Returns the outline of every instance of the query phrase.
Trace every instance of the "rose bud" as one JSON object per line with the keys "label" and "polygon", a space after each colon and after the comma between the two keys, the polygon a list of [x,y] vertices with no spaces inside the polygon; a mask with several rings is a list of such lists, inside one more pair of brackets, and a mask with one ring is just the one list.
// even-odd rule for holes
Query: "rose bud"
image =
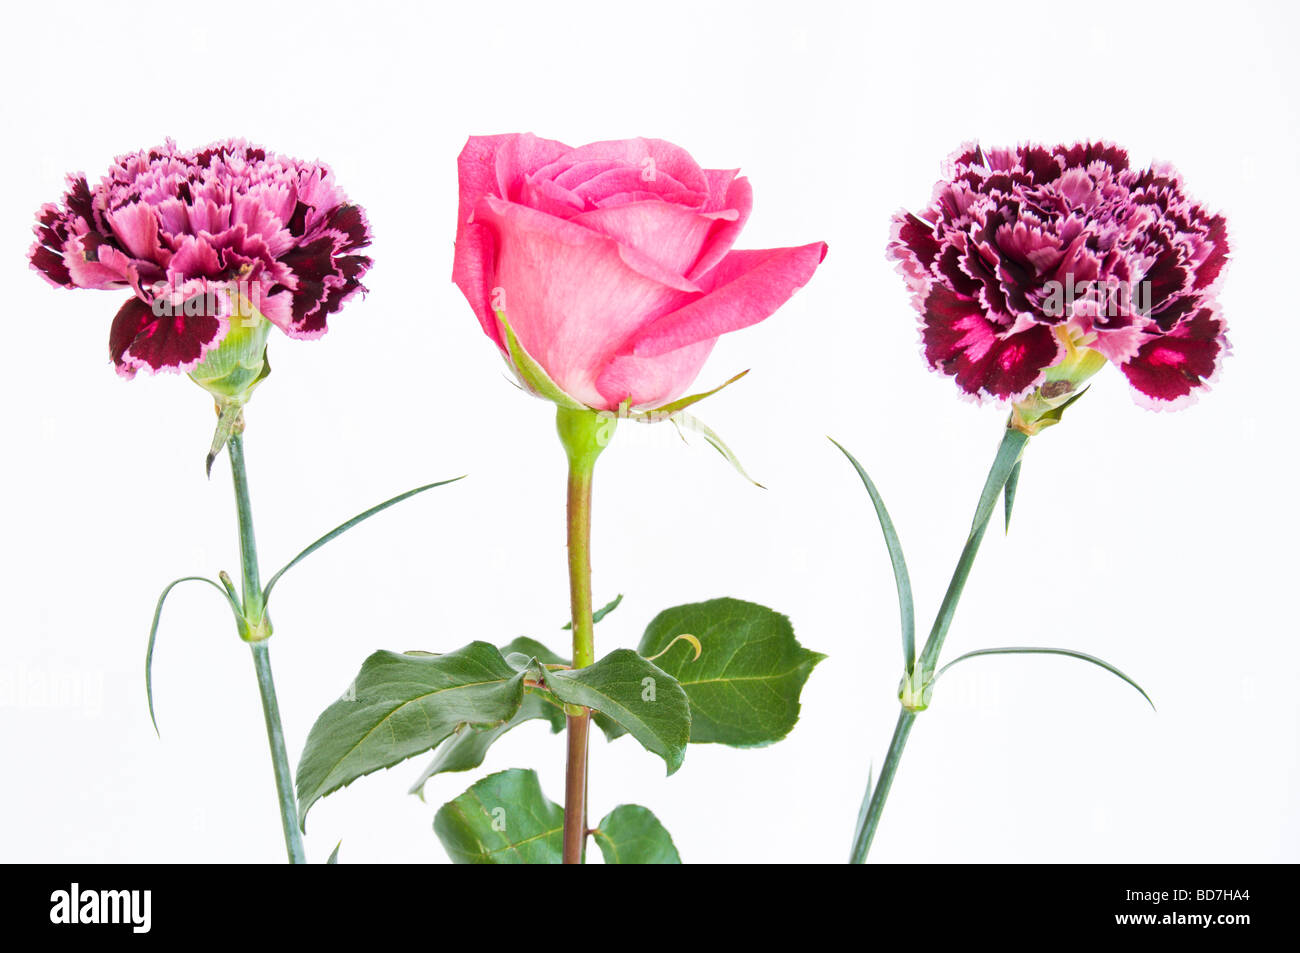
{"label": "rose bud", "polygon": [[525,387],[564,406],[609,410],[625,407],[648,411],[672,401],[691,385],[720,334],[752,325],[770,316],[811,277],[827,251],[825,244],[751,251],[732,250],[753,204],[749,181],[734,170],[703,170],[683,149],[662,140],[644,139],[598,142],[576,148],[527,134],[471,137],[459,157],[460,200],[453,278],[472,306],[486,334],[498,345]]}

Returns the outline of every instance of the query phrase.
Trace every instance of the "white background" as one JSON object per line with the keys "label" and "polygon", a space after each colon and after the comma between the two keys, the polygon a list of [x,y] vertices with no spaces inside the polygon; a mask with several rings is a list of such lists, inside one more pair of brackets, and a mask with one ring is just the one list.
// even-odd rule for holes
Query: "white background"
{"label": "white background", "polygon": [[[238,569],[227,461],[203,478],[212,402],[184,377],[117,379],[106,359],[108,327],[121,293],[52,290],[25,265],[34,210],[61,195],[65,171],[102,175],[114,155],[174,137],[185,147],[240,134],[278,151],[329,161],[349,194],[369,210],[375,235],[369,297],[349,304],[320,343],[271,342],[274,373],[249,407],[246,443],[265,571],[353,512],[419,483],[468,472],[470,479],[404,504],[311,557],[276,592],[272,653],[294,762],[312,723],[374,648],[436,650],[527,633],[560,645],[566,616],[562,459],[548,406],[519,394],[450,278],[457,190],[455,158],[467,135],[526,130],[573,143],[646,134],[677,141],[707,167],[742,167],[757,197],[741,248],[828,241],[829,257],[810,284],[766,324],[723,338],[699,380],[710,386],[747,367],[752,374],[699,409],[769,490],[751,488],[705,445],[683,446],[669,429],[624,427],[597,469],[594,545],[596,602],[627,593],[597,634],[600,651],[631,645],[660,608],[728,594],[788,612],[803,643],[830,655],[805,686],[803,718],[787,741],[761,751],[695,746],[676,777],[629,740],[593,747],[592,814],[635,800],[660,815],[687,861],[843,861],[870,761],[880,764],[895,717],[900,657],[892,574],[865,492],[824,434],[853,448],[884,492],[907,549],[923,633],[948,581],[1005,414],[972,406],[920,360],[909,296],[884,254],[891,212],[925,203],[944,156],[969,138],[992,144],[1102,136],[1128,147],[1135,162],[1175,161],[1196,198],[1228,214],[1234,253],[1222,298],[1234,352],[1215,391],[1177,415],[1138,409],[1114,369],[1027,454],[1012,533],[989,532],[944,655],[995,644],[1060,644],[1104,656],[1142,682],[1160,710],[1099,669],[1062,658],[978,659],[952,671],[917,724],[872,854],[879,861],[1292,861],[1299,860],[1295,496],[1297,89],[1290,5],[694,3],[276,4],[182,10],[179,4],[27,4],[6,14],[0,237],[4,305],[3,650],[0,654],[0,859],[56,861],[281,861],[283,852],[252,665],[216,592],[180,587],[164,615],[154,672],[161,741],[147,721],[142,666],[148,621],[161,586],[178,575]],[[444,862],[431,819],[472,777],[441,776],[424,803],[405,794],[423,758],[329,796],[311,813],[307,849],[320,862],[342,838],[342,862]],[[535,722],[495,746],[483,771],[535,765],[551,798],[561,798],[563,742]]]}

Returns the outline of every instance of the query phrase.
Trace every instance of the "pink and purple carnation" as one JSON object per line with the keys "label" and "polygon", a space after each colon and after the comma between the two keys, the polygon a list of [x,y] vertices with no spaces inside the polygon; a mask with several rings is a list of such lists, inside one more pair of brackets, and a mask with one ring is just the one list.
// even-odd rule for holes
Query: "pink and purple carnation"
{"label": "pink and purple carnation", "polygon": [[45,205],[38,214],[37,239],[29,253],[31,265],[56,287],[130,290],[133,296],[118,310],[110,334],[110,355],[120,375],[130,378],[139,370],[191,371],[225,338],[233,315],[247,316],[253,309],[293,338],[316,338],[326,333],[328,317],[359,291],[372,259],[357,253],[372,241],[364,209],[349,202],[327,166],[277,155],[239,140],[222,141],[198,150],[180,151],[170,139],[162,146],[119,157],[107,176],[92,188],[84,175],[72,175],[61,205]]}
{"label": "pink and purple carnation", "polygon": [[961,390],[975,398],[1021,401],[1049,378],[1047,372],[1077,347],[1092,348],[1121,369],[1144,404],[1169,408],[1190,400],[1214,378],[1228,346],[1215,294],[1229,253],[1225,220],[1189,199],[1175,170],[1161,164],[1145,170],[1131,169],[1126,152],[1110,144],[1083,143],[1050,147],[1027,144],[1011,149],[964,148],[951,158],[927,208],[919,214],[897,212],[889,251],[908,283],[920,316],[924,355],[932,367],[954,378]]}

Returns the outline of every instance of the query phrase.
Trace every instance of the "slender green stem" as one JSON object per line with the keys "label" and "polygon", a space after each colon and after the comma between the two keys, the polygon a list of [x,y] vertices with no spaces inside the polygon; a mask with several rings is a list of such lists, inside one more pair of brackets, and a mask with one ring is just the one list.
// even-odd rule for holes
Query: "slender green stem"
{"label": "slender green stem", "polygon": [[591,508],[593,467],[570,464],[567,494],[568,563],[572,620],[573,668],[584,668],[594,663],[594,631],[590,552]]}
{"label": "slender green stem", "polygon": [[[594,630],[591,587],[590,534],[592,468],[570,462],[567,494],[568,558],[572,628],[572,663],[575,668],[586,667],[594,662]],[[586,804],[590,710],[583,708],[568,713],[567,722],[568,735],[565,800],[565,825],[563,839],[563,861],[567,864],[581,863],[586,839]]]}
{"label": "slender green stem", "polygon": [[237,507],[241,550],[243,622],[252,653],[262,703],[275,778],[278,804],[290,863],[306,863],[294,797],[293,784],[268,653],[267,639],[270,635],[261,588],[246,469],[240,432],[230,436],[227,448],[230,457]]}
{"label": "slender green stem", "polygon": [[245,619],[256,622],[262,615],[263,603],[257,552],[246,469],[242,444],[242,434],[236,433],[229,438],[227,447],[231,463],[239,526],[242,585],[242,601]]}
{"label": "slender green stem", "polygon": [[927,681],[937,664],[938,658],[997,501],[1029,438],[1022,431],[1007,427],[986,480],[969,534],[920,657],[922,671]]}
{"label": "slender green stem", "polygon": [[[572,664],[574,668],[585,668],[595,662],[590,550],[592,483],[595,462],[610,437],[607,426],[596,412],[557,407],[557,426],[568,460],[567,507],[567,536],[572,632]],[[591,717],[590,710],[580,706],[566,706],[568,739],[566,764],[565,811],[562,860],[567,864],[583,863],[587,836],[588,743]]]}
{"label": "slender green stem", "polygon": [[[1021,431],[1007,427],[984,485],[971,528],[928,638],[919,658],[916,675],[920,681],[920,691],[911,693],[924,706],[940,653],[999,495],[1003,490],[1029,438]],[[851,863],[864,863],[873,840],[899,763],[919,707],[914,710],[905,707],[901,712],[886,757],[879,780],[868,794],[861,825],[856,834],[851,857]]]}
{"label": "slender green stem", "polygon": [[264,711],[268,740],[272,756],[279,807],[289,863],[307,863],[299,829],[292,776],[290,770],[266,640],[250,644]]}
{"label": "slender green stem", "polygon": [[883,767],[874,788],[867,792],[867,802],[863,819],[856,834],[852,850],[851,863],[859,864],[864,862],[872,842],[901,757],[917,713],[904,708],[900,713]]}

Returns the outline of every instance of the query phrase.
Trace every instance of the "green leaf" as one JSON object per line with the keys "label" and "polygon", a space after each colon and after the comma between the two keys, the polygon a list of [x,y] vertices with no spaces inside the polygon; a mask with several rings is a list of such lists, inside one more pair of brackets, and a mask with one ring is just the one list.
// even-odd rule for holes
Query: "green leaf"
{"label": "green leaf", "polygon": [[326,863],[329,865],[336,865],[338,862],[338,857],[341,846],[341,839],[335,847],[329,856]]}
{"label": "green leaf", "polygon": [[1020,475],[1022,461],[1017,460],[1007,480],[1003,490],[1004,500],[1004,530],[1009,533],[1009,526]]}
{"label": "green leaf", "polygon": [[700,433],[709,444],[716,450],[747,480],[757,487],[765,489],[763,485],[752,478],[746,471],[736,456],[718,434],[697,418],[683,412],[678,412],[668,418],[677,428],[680,435],[683,427]]}
{"label": "green leaf", "polygon": [[548,721],[552,732],[558,732],[566,726],[563,708],[543,694],[527,691],[516,714],[506,722],[485,727],[463,723],[442,743],[429,766],[424,770],[409,792],[423,799],[425,783],[436,774],[472,770],[482,764],[491,745],[510,730],[527,721],[541,719]]}
{"label": "green leaf", "polygon": [[[481,765],[492,744],[507,732],[529,720],[546,719],[553,733],[563,730],[566,720],[562,706],[548,692],[525,685],[525,694],[519,711],[506,722],[487,726],[463,724],[442,743],[429,766],[425,769],[409,791],[423,799],[425,783],[437,773],[471,770]],[[561,657],[539,641],[521,635],[500,649],[501,654],[514,670],[531,674],[534,660],[544,665],[568,665],[568,660]]]}
{"label": "green leaf", "polygon": [[593,834],[607,864],[680,864],[681,860],[668,832],[650,810],[637,805],[620,805],[604,817]]}
{"label": "green leaf", "polygon": [[[612,601],[593,613],[593,625],[599,622],[619,605],[623,598],[623,594],[618,594]],[[561,627],[564,630],[572,630],[572,623],[570,622]]]}
{"label": "green leaf", "polygon": [[508,658],[512,654],[536,659],[543,664],[552,664],[569,665],[569,660],[560,656],[541,642],[525,636],[519,636],[500,649],[502,655]]}
{"label": "green leaf", "polygon": [[1155,706],[1150,697],[1140,685],[1113,665],[1097,657],[1074,650],[1046,647],[1001,647],[976,650],[966,653],[954,659],[939,669],[934,678],[935,682],[946,671],[961,661],[980,656],[1018,654],[1048,654],[1064,656],[1082,660],[1098,666],[1113,674],[1137,690],[1155,711]]}
{"label": "green leaf", "polygon": [[628,733],[618,722],[601,712],[592,712],[592,721],[598,726],[608,741],[613,741]]}
{"label": "green leaf", "polygon": [[213,587],[224,596],[233,610],[237,624],[242,614],[242,610],[231,594],[216,582],[206,577],[190,576],[176,579],[165,587],[159,598],[153,615],[147,644],[145,664],[145,683],[149,714],[156,733],[160,735],[156,719],[152,695],[152,661],[159,622],[165,602],[172,589],[184,582],[203,582]]}
{"label": "green leaf", "polygon": [[899,604],[905,671],[910,674],[913,669],[916,656],[915,643],[915,619],[913,598],[909,575],[900,541],[882,497],[864,469],[850,452],[832,438],[828,438],[847,458],[856,470],[870,497],[883,533],[893,570]]}
{"label": "green leaf", "polygon": [[492,725],[506,722],[516,714],[523,700],[525,673],[509,665],[496,647],[484,642],[475,642],[453,652],[437,656],[401,654],[384,651],[374,653],[364,663],[351,688],[320,715],[311,730],[296,774],[301,823],[305,831],[305,817],[315,801],[361,777],[433,748],[463,724]]}
{"label": "green leaf", "polygon": [[631,650],[618,648],[592,665],[581,669],[546,671],[544,675],[547,687],[561,702],[588,707],[612,718],[646,748],[664,759],[670,775],[681,766],[691,734],[690,706],[686,694],[673,676]]}
{"label": "green leaf", "polygon": [[453,483],[465,478],[461,476],[450,479],[424,485],[398,495],[355,516],[315,541],[297,555],[271,577],[263,590],[263,603],[268,602],[273,588],[282,576],[291,568],[332,540],[371,517],[394,505],[430,489]]}
{"label": "green leaf", "polygon": [[[691,742],[747,747],[770,744],[784,738],[795,725],[800,711],[800,692],[813,667],[825,657],[799,645],[788,618],[768,608],[732,598],[723,598],[663,610],[649,625],[638,649],[644,657],[664,652],[656,663],[680,682],[691,703]],[[701,657],[694,662],[694,647],[684,640],[663,651],[682,633],[694,635],[703,647]]]}
{"label": "green leaf", "polygon": [[562,859],[564,812],[562,807],[543,796],[536,772],[530,770],[512,769],[484,777],[455,799],[443,805],[435,816],[434,831],[454,863],[500,864],[559,864]]}

